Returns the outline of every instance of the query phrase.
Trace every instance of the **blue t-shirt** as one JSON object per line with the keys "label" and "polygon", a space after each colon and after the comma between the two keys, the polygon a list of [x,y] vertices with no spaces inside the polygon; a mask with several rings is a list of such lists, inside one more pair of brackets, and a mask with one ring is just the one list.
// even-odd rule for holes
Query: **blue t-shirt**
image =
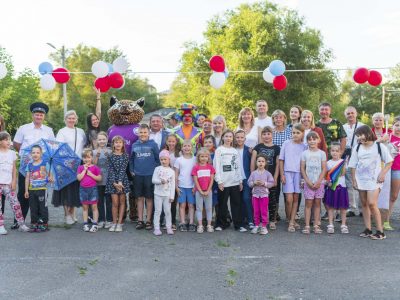
{"label": "blue t-shirt", "polygon": [[36,165],[32,162],[28,163],[27,167],[26,168],[26,173],[30,172],[29,173],[30,177],[29,190],[42,190],[47,188],[48,178],[50,167],[48,163],[42,160],[41,163],[40,163]]}

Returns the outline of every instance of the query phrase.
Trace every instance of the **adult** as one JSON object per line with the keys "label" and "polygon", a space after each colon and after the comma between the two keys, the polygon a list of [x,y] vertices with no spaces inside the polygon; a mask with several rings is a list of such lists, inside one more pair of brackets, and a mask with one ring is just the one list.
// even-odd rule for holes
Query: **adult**
{"label": "adult", "polygon": [[213,135],[215,139],[216,143],[216,147],[218,147],[221,143],[221,139],[222,135],[225,131],[227,128],[225,117],[221,115],[218,115],[214,117],[213,122]]}
{"label": "adult", "polygon": [[[5,125],[5,121],[3,116],[1,114],[0,116],[0,132],[5,131],[6,126]],[[3,194],[1,197],[1,209],[3,216],[4,214],[5,201],[5,197]]]}
{"label": "adult", "polygon": [[171,112],[166,116],[165,115],[164,120],[166,120],[168,124],[168,129],[166,129],[170,132],[178,128],[179,124],[179,120],[177,116],[176,112]]}
{"label": "adult", "polygon": [[273,130],[273,144],[282,147],[283,143],[287,140],[291,138],[292,134],[291,130],[290,128],[286,126],[287,122],[287,118],[285,113],[282,110],[278,109],[272,113],[271,118],[272,116]]}
{"label": "adult", "polygon": [[341,122],[336,119],[331,118],[331,104],[327,102],[323,102],[318,106],[319,111],[320,119],[317,123],[316,126],[320,127],[323,131],[328,151],[328,156],[330,156],[330,147],[332,142],[336,142],[340,143],[340,148],[342,155],[345,151],[346,145],[346,138],[347,136],[345,131]]}
{"label": "adult", "polygon": [[352,149],[357,143],[355,135],[355,130],[359,127],[365,125],[361,122],[357,120],[357,110],[352,106],[348,106],[344,112],[347,122],[343,127],[347,135],[346,140],[346,148],[345,153],[346,161],[346,171],[345,178],[346,186],[348,191],[349,199],[349,208],[347,212],[347,217],[354,217],[356,214],[361,212],[361,205],[358,191],[354,190],[352,183],[351,170],[347,166],[348,161],[350,158]]}
{"label": "adult", "polygon": [[377,138],[377,142],[385,143],[389,141],[389,137],[392,132],[391,128],[386,128],[384,125],[385,120],[384,118],[384,114],[380,112],[379,112],[372,114],[372,128],[371,128],[376,138]]}
{"label": "adult", "polygon": [[400,129],[400,116],[396,116],[393,121],[393,135],[390,135],[390,139],[389,141],[392,148],[392,154],[394,158],[394,161],[392,165],[391,172],[391,186],[390,190],[391,192],[390,196],[389,209],[386,215],[382,217],[384,224],[384,230],[394,230],[390,224],[390,218],[393,211],[394,206],[399,194],[400,188],[400,155],[399,157],[400,149],[400,138],[398,137],[398,133]]}
{"label": "adult", "polygon": [[86,134],[86,139],[87,143],[86,147],[91,147],[89,148],[95,149],[97,146],[97,135],[100,131],[101,111],[101,90],[94,87],[93,88],[96,93],[96,104],[95,113],[89,113],[86,118],[87,129]]}
{"label": "adult", "polygon": [[[56,138],[57,141],[64,142],[68,144],[77,156],[81,158],[84,147],[86,144],[86,137],[85,133],[82,129],[75,126],[78,121],[78,117],[74,109],[66,112],[64,119],[66,126],[58,131]],[[56,207],[63,206],[64,208],[65,224],[71,225],[77,222],[77,219],[75,213],[75,208],[80,206],[79,189],[79,181],[77,179],[59,191],[54,191],[52,203]]]}
{"label": "adult", "polygon": [[157,114],[153,114],[150,118],[149,124],[150,130],[150,134],[149,139],[155,141],[159,148],[159,150],[163,149],[165,145],[167,137],[169,134],[168,130],[164,130],[164,128],[163,119],[161,115]]}
{"label": "adult", "polygon": [[[19,127],[15,135],[13,143],[14,148],[19,151],[20,157],[22,154],[22,149],[36,142],[41,139],[55,139],[53,129],[43,124],[45,117],[49,110],[49,107],[45,104],[41,102],[36,102],[30,105],[30,110],[32,113],[32,122]],[[28,199],[24,198],[25,188],[25,176],[19,172],[18,177],[18,199],[20,203],[22,212],[24,220],[29,210],[29,204]],[[14,218],[14,224],[11,229],[17,229],[19,226]]]}
{"label": "adult", "polygon": [[328,156],[327,149],[327,147],[324,135],[322,129],[316,126],[314,116],[312,112],[308,110],[304,110],[301,115],[301,123],[304,127],[305,128],[304,137],[304,144],[308,145],[307,144],[307,140],[306,137],[309,132],[313,131],[317,133],[320,139],[320,143],[318,144],[318,148],[326,153],[327,157]]}
{"label": "adult", "polygon": [[269,126],[272,128],[274,127],[273,124],[272,118],[268,115],[268,104],[266,100],[261,99],[256,101],[256,110],[257,116],[254,121],[255,124],[258,129],[258,138],[261,142],[261,132],[264,127]]}
{"label": "adult", "polygon": [[297,123],[300,123],[301,119],[301,115],[303,110],[301,106],[297,105],[293,105],[290,109],[289,113],[289,117],[291,121],[291,122],[288,126],[291,130],[293,126],[293,125]]}
{"label": "adult", "polygon": [[245,145],[250,148],[253,149],[259,142],[259,137],[258,128],[255,124],[255,120],[253,112],[251,108],[246,107],[241,109],[239,113],[239,125],[237,129],[238,130],[243,130],[245,134]]}
{"label": "adult", "polygon": [[203,126],[204,120],[208,118],[206,114],[201,113],[199,114],[198,114],[195,124],[195,126],[199,128],[203,128]]}
{"label": "adult", "polygon": [[185,140],[190,140],[194,149],[203,145],[198,145],[198,139],[202,131],[201,129],[194,126],[194,123],[197,117],[196,106],[192,104],[188,103],[183,103],[180,108],[179,116],[182,122],[182,123],[174,132],[177,136],[181,143]]}

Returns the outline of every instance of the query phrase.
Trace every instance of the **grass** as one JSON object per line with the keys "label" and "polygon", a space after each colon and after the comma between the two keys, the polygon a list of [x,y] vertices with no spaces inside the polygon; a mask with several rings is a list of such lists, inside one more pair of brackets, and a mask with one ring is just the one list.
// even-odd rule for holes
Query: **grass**
{"label": "grass", "polygon": [[88,262],[89,264],[89,265],[93,266],[97,264],[98,263],[98,259],[93,259],[95,260],[92,260]]}
{"label": "grass", "polygon": [[220,247],[230,247],[230,244],[228,240],[224,241],[225,240],[218,240],[217,242],[217,246]]}
{"label": "grass", "polygon": [[231,287],[235,285],[236,283],[235,279],[236,278],[233,278],[237,276],[237,272],[233,269],[229,269],[225,279],[228,286]]}
{"label": "grass", "polygon": [[86,275],[87,271],[87,267],[78,266],[78,268],[77,266],[80,275],[82,276]]}

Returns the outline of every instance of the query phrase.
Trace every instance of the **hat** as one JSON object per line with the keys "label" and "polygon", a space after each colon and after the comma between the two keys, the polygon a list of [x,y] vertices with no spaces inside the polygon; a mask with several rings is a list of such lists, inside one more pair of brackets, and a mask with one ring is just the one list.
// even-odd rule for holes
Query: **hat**
{"label": "hat", "polygon": [[164,158],[168,158],[169,160],[170,156],[169,151],[164,149],[165,150],[163,150],[159,153],[159,157],[160,159],[164,157]]}
{"label": "hat", "polygon": [[36,112],[40,112],[46,114],[48,113],[49,109],[49,108],[45,103],[39,102],[34,102],[36,103],[32,103],[30,107],[30,111],[33,113]]}
{"label": "hat", "polygon": [[165,120],[169,120],[172,119],[177,120],[177,117],[175,112],[171,112],[167,114],[164,118]]}
{"label": "hat", "polygon": [[192,117],[194,121],[196,121],[198,116],[197,109],[198,108],[194,105],[190,103],[183,103],[180,108],[176,115],[179,119],[181,121],[182,121],[184,116],[188,114]]}

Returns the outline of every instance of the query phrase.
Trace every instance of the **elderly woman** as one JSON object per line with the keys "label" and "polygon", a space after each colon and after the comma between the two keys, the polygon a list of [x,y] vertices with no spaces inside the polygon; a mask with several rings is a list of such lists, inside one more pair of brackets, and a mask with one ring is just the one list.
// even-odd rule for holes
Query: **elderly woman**
{"label": "elderly woman", "polygon": [[96,148],[97,142],[97,135],[101,130],[100,131],[101,109],[101,94],[100,89],[96,89],[94,86],[94,90],[96,93],[96,106],[95,113],[89,113],[86,118],[87,129],[86,134],[87,147],[94,149]]}
{"label": "elderly woman", "polygon": [[300,123],[303,125],[305,129],[304,136],[304,144],[308,145],[307,144],[307,140],[306,137],[309,132],[313,131],[317,133],[320,139],[320,143],[318,144],[318,148],[326,153],[327,157],[328,157],[327,147],[324,135],[322,129],[316,126],[315,123],[314,117],[312,112],[308,110],[304,110],[301,115]]}
{"label": "elderly woman", "polygon": [[273,134],[273,144],[282,147],[283,144],[286,140],[291,139],[292,135],[291,129],[287,125],[286,127],[287,122],[287,118],[285,113],[282,110],[278,109],[273,112],[271,116],[274,127]]}
{"label": "elderly woman", "polygon": [[392,130],[388,128],[384,128],[384,123],[385,119],[384,118],[384,114],[383,114],[379,112],[373,114],[372,119],[373,126],[371,128],[374,133],[376,137],[378,142],[382,142],[383,143],[388,142],[389,138],[389,136],[392,132]]}
{"label": "elderly woman", "polygon": [[[82,129],[75,126],[78,121],[78,116],[74,110],[70,110],[65,114],[64,121],[67,127],[60,129],[56,136],[56,140],[58,141],[67,143],[76,154],[81,158],[84,147],[86,143],[86,137],[85,133]],[[75,214],[75,207],[80,207],[79,192],[79,183],[77,180],[65,187],[59,191],[55,191],[53,195],[53,200],[52,202],[55,207],[64,206],[65,219],[65,223],[69,225],[74,224],[77,220]]]}
{"label": "elderly woman", "polygon": [[245,107],[239,113],[239,125],[237,129],[237,130],[242,129],[245,133],[246,140],[245,141],[245,145],[252,149],[253,148],[259,143],[258,138],[258,128],[255,124],[255,120],[254,115],[252,109]]}

